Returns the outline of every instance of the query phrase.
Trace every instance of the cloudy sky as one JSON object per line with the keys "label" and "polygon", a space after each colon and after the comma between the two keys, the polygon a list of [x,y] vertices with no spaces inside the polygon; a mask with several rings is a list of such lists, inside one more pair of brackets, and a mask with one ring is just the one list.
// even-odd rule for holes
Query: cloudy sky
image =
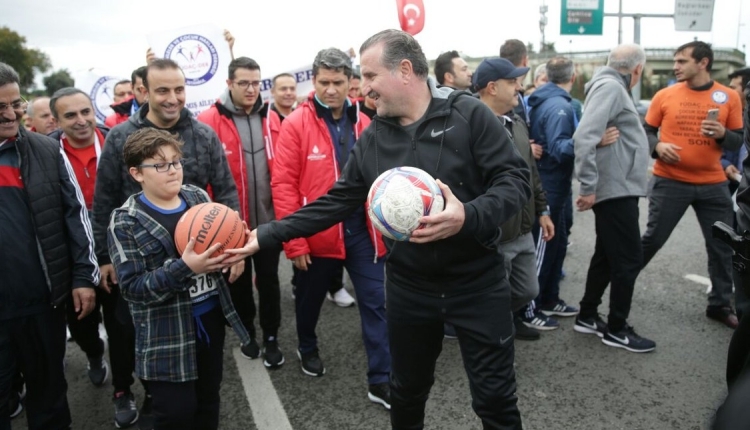
{"label": "cloudy sky", "polygon": [[[144,63],[148,32],[210,22],[230,31],[236,36],[235,54],[253,57],[260,63],[266,76],[310,63],[319,49],[331,46],[342,48],[358,47],[367,37],[383,29],[399,27],[395,0],[287,0],[265,1],[128,0],[118,1],[70,0],[56,2],[45,0],[23,0],[11,8],[3,7],[0,16],[0,26],[7,26],[26,37],[28,45],[42,50],[50,56],[55,69],[66,68],[75,74],[93,68],[109,74],[129,76],[130,71]],[[425,0],[426,26],[417,37],[429,59],[443,51],[455,49],[472,56],[497,55],[499,46],[505,39],[516,38],[540,45],[539,10],[542,0]],[[750,46],[750,0],[716,0],[712,32],[675,32],[672,19],[643,18],[641,42],[645,47],[675,47],[696,37],[720,47],[742,49],[743,44]],[[563,36],[559,34],[561,0],[545,0],[548,6],[546,36],[547,42],[554,42],[558,52],[608,49],[617,44],[617,18],[604,18],[604,36]],[[676,3],[672,0],[623,0],[623,12],[672,14]],[[623,21],[623,42],[633,41],[633,20],[626,17]],[[618,0],[605,0],[605,12],[617,12]]]}

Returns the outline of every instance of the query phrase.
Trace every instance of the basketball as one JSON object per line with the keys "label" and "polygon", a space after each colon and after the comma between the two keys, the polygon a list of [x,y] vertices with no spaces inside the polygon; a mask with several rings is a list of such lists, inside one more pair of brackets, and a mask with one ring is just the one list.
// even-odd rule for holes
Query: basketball
{"label": "basketball", "polygon": [[423,228],[424,224],[418,223],[421,217],[440,212],[444,209],[444,199],[441,191],[436,181],[427,173],[420,169],[412,167],[398,167],[389,170],[380,175],[374,182],[369,191],[367,200],[369,217],[374,226],[386,237],[399,241],[408,241],[413,231]]}
{"label": "basketball", "polygon": [[216,243],[223,244],[211,257],[219,256],[227,249],[239,248],[245,245],[246,236],[241,218],[234,210],[222,204],[213,202],[195,205],[184,213],[178,222],[175,231],[175,244],[178,254],[182,254],[191,237],[195,238],[194,252],[200,254]]}

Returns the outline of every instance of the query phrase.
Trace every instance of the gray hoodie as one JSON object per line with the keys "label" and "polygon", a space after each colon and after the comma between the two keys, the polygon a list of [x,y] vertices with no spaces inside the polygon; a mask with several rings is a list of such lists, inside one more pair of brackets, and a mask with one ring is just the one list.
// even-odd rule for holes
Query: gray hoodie
{"label": "gray hoodie", "polygon": [[[650,161],[648,140],[641,123],[633,101],[628,92],[630,78],[609,67],[605,66],[600,69],[585,87],[586,94],[583,117],[574,135],[575,171],[580,183],[580,195],[596,194],[596,203],[615,198],[634,196],[645,196],[647,189],[647,171]],[[611,145],[598,148],[606,129],[613,125],[620,131],[619,139]]]}
{"label": "gray hoodie", "polygon": [[245,159],[248,200],[250,209],[249,214],[249,220],[251,229],[275,219],[274,211],[271,194],[270,176],[262,130],[262,121],[258,112],[263,105],[260,96],[250,114],[235,106],[231,98],[229,89],[226,89],[219,98],[220,103],[232,114],[232,118],[241,140]]}

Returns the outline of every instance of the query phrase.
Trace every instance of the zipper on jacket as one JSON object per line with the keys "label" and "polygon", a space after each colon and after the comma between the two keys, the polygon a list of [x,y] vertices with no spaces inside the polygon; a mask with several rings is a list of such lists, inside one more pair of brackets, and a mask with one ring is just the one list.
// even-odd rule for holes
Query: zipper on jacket
{"label": "zipper on jacket", "polygon": [[90,179],[90,175],[87,167],[84,166],[84,172],[86,176],[87,179]]}

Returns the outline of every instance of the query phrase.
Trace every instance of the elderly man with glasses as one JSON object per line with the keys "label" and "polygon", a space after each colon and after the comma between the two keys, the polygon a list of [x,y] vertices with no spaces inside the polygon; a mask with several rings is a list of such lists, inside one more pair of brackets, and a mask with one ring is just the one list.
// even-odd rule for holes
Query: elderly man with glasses
{"label": "elderly man with glasses", "polygon": [[66,396],[67,386],[64,375],[63,362],[65,351],[65,301],[71,295],[75,318],[82,319],[94,309],[95,301],[94,287],[99,283],[99,272],[91,240],[91,225],[72,170],[58,143],[48,137],[27,131],[19,124],[28,103],[20,96],[19,76],[12,67],[0,62],[0,220],[0,235],[7,246],[0,247],[0,389],[0,429],[10,429],[10,416],[19,410],[9,410],[13,378],[19,370],[24,375],[27,389],[26,402],[28,428],[32,430],[70,428],[71,418]]}

